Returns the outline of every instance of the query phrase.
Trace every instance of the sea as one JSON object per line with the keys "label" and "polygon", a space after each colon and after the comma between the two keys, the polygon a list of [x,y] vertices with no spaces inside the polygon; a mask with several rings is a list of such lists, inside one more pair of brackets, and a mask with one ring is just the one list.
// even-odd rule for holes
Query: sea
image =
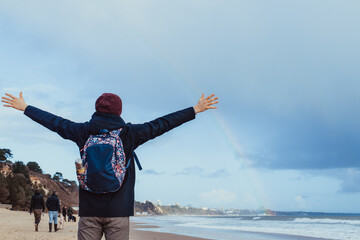
{"label": "sea", "polygon": [[155,228],[145,228],[142,230],[176,234],[218,240],[313,240],[360,240],[360,215],[341,216],[160,216],[132,217],[130,221],[151,226],[158,226]]}

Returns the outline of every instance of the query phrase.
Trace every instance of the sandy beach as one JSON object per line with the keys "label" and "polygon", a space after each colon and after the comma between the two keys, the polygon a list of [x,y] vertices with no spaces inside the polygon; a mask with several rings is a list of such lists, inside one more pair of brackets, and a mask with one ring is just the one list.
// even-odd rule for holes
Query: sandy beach
{"label": "sandy beach", "polygon": [[[38,232],[34,232],[34,216],[29,214],[29,212],[19,211],[13,211],[6,209],[0,208],[0,239],[13,240],[46,240],[50,239],[55,240],[62,240],[77,239],[77,230],[78,224],[74,222],[65,222],[64,229],[57,232],[48,232],[48,215],[44,214],[40,223]],[[167,239],[175,240],[201,240],[201,238],[197,238],[164,233],[159,233],[150,231],[151,227],[147,226],[145,227],[131,222],[130,240],[169,240]],[[137,230],[138,227],[149,229],[149,231]]]}

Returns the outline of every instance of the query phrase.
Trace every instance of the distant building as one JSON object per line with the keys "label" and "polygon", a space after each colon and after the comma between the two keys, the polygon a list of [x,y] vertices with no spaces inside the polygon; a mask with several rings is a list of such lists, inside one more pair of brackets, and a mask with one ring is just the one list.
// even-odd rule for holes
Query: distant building
{"label": "distant building", "polygon": [[31,179],[32,184],[36,185],[41,183],[38,177],[32,176],[30,176],[30,181]]}

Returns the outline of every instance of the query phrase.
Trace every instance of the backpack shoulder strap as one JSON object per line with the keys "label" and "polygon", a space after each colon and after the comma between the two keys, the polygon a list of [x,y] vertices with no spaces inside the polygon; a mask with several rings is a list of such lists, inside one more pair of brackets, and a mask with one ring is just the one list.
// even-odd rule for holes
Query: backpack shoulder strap
{"label": "backpack shoulder strap", "polygon": [[126,169],[129,167],[131,159],[132,161],[133,159],[136,163],[136,166],[137,164],[139,170],[141,171],[142,169],[142,167],[138,158],[135,152],[133,151],[131,158],[128,162],[126,166]]}

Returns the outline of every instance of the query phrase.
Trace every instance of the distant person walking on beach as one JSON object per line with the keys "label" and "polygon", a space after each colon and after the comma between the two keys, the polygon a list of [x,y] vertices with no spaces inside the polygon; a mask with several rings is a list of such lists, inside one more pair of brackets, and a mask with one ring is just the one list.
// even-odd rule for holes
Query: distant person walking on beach
{"label": "distant person walking on beach", "polygon": [[45,206],[43,197],[38,190],[35,190],[35,192],[31,199],[30,210],[30,215],[33,211],[34,212],[35,224],[35,231],[38,231],[38,226],[41,220],[41,216],[42,212],[45,212]]}
{"label": "distant person walking on beach", "polygon": [[53,191],[53,194],[47,199],[46,204],[47,209],[48,207],[49,221],[49,232],[53,231],[52,230],[52,224],[54,221],[54,231],[57,232],[58,228],[57,229],[58,219],[58,213],[61,212],[60,204],[57,194],[56,196],[56,191]]}
{"label": "distant person walking on beach", "polygon": [[73,221],[72,220],[73,211],[72,207],[69,206],[67,209],[68,221],[69,222]]}
{"label": "distant person walking on beach", "polygon": [[67,210],[65,206],[62,208],[62,213],[64,221],[66,222],[66,218]]}
{"label": "distant person walking on beach", "polygon": [[129,240],[129,216],[134,216],[134,196],[135,174],[135,165],[133,159],[133,152],[136,148],[144,143],[169,131],[191,120],[195,119],[196,114],[203,112],[209,109],[215,109],[218,102],[214,94],[207,97],[203,94],[195,106],[186,108],[182,110],[163,116],[152,121],[141,124],[126,123],[120,116],[122,112],[122,100],[118,95],[110,93],[104,93],[96,100],[95,107],[96,112],[92,116],[90,121],[82,123],[76,123],[60,117],[25,103],[22,92],[18,98],[6,92],[6,97],[1,97],[5,107],[10,107],[23,111],[25,115],[52,131],[57,132],[62,138],[71,140],[76,143],[79,148],[81,157],[84,153],[83,149],[90,136],[99,134],[105,130],[109,131],[118,130],[118,135],[123,145],[123,151],[128,168],[126,170],[124,180],[120,189],[116,191],[102,194],[97,194],[79,187],[79,214],[80,218],[78,232],[78,240],[100,240],[104,233],[107,240]]}

